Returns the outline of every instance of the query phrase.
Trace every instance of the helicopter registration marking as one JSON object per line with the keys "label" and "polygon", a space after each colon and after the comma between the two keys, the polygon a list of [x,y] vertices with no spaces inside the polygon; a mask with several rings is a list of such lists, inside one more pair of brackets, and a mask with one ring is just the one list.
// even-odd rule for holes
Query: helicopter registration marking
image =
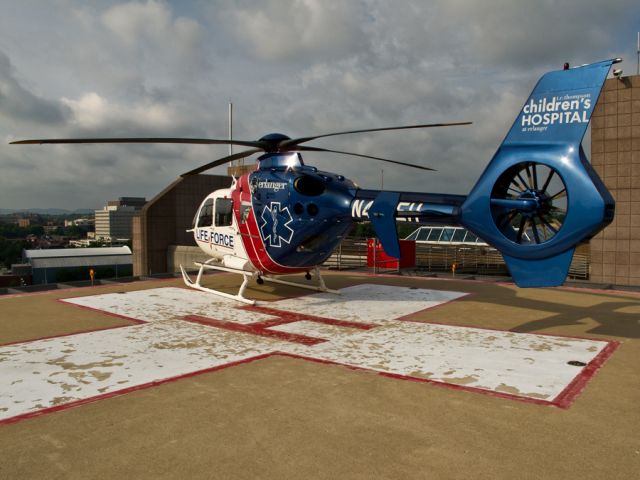
{"label": "helicopter registration marking", "polygon": [[[369,218],[368,212],[375,200],[369,200],[357,199],[352,202],[351,211],[352,218],[360,219]],[[396,212],[420,212],[425,204],[416,202],[399,202],[396,208]]]}
{"label": "helicopter registration marking", "polygon": [[234,301],[181,288],[163,288],[71,298],[62,302],[137,320],[137,325],[0,346],[0,423],[7,423],[103,398],[157,385],[169,381],[275,355],[280,355],[375,372],[398,379],[404,379],[541,404],[568,407],[590,378],[618,346],[615,342],[491,330],[411,321],[407,315],[462,297],[466,293],[368,284],[342,288],[340,296],[324,293],[266,303],[269,308],[240,306]]}

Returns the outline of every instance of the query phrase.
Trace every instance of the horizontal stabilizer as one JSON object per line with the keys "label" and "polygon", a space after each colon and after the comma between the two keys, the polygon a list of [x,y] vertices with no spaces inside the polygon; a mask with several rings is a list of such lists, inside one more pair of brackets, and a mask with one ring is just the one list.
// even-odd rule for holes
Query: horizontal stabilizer
{"label": "horizontal stabilizer", "polygon": [[568,273],[571,263],[575,248],[571,248],[563,253],[543,259],[528,259],[516,258],[503,254],[504,259],[509,269],[514,281],[518,287],[550,287],[562,285]]}

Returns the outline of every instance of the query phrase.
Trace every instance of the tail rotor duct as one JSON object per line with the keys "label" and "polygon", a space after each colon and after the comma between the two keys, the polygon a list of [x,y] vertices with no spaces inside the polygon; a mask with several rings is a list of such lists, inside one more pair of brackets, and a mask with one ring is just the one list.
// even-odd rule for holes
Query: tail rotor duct
{"label": "tail rotor duct", "polygon": [[491,194],[491,212],[495,225],[506,238],[519,245],[534,245],[543,244],[553,239],[563,226],[567,213],[568,202],[566,185],[557,170],[547,165],[530,161],[517,163],[508,169],[500,176],[495,184]]}

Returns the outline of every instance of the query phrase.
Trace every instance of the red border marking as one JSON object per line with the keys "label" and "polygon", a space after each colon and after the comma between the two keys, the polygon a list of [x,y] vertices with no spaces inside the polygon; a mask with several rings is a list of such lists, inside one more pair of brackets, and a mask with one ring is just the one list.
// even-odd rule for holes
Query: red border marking
{"label": "red border marking", "polygon": [[22,344],[53,339],[62,338],[70,336],[78,335],[102,331],[111,330],[133,326],[134,325],[124,325],[120,326],[106,327],[99,328],[82,330],[64,334],[41,337],[37,337],[32,339],[21,340],[7,343],[0,343],[0,347],[12,346]]}
{"label": "red border marking", "polygon": [[[412,317],[416,315],[420,314],[429,310],[433,310],[438,308],[443,307],[449,304],[468,297],[472,297],[477,294],[474,292],[454,292],[457,293],[462,293],[464,294],[455,298],[443,301],[435,305],[431,306],[425,308],[394,319],[398,321],[407,321],[421,323],[433,323],[431,322],[425,322],[418,320],[413,320]],[[411,288],[404,286],[400,286],[400,288]],[[445,292],[448,290],[435,290]]]}
{"label": "red border marking", "polygon": [[182,318],[184,320],[227,330],[274,338],[306,345],[315,345],[329,340],[325,339],[269,329],[273,327],[302,321],[306,321],[340,327],[367,330],[381,326],[374,324],[369,324],[345,321],[310,315],[258,306],[238,307],[243,310],[275,316],[280,318],[245,324],[227,321],[196,315],[189,315]]}
{"label": "red border marking", "polygon": [[12,424],[23,420],[61,411],[102,400],[153,387],[176,381],[182,379],[196,376],[202,374],[216,371],[272,356],[274,354],[264,354],[233,362],[201,370],[160,380],[150,382],[95,396],[82,399],[68,403],[30,412],[5,419],[0,420],[0,425]]}
{"label": "red border marking", "polygon": [[[85,298],[83,297],[70,297],[62,299],[56,299],[57,302],[76,307],[82,309],[107,315],[113,317],[123,319],[134,323],[135,324],[145,324],[149,322],[138,319],[120,314],[97,308],[78,304],[73,302],[67,301],[70,300],[80,298]],[[121,328],[119,327],[112,327],[115,328]]]}
{"label": "red border marking", "polygon": [[[340,320],[284,310],[281,310],[269,307],[247,305],[249,306],[240,307],[244,310],[252,311],[269,315],[277,316],[281,319],[271,326],[302,321],[307,321],[329,325],[356,329],[367,330],[381,326],[376,324],[355,322]],[[263,323],[276,322],[277,321],[267,321]],[[255,326],[260,323],[254,323]]]}
{"label": "red border marking", "polygon": [[276,352],[259,355],[245,359],[189,373],[126,388],[60,405],[31,412],[0,420],[0,425],[12,424],[24,420],[62,411],[79,406],[141,390],[200,375],[275,356],[279,356],[308,361],[321,364],[336,366],[354,371],[372,372],[380,376],[401,380],[423,383],[453,390],[477,393],[493,397],[519,401],[526,403],[568,409],[585,387],[588,382],[618,347],[620,342],[611,342],[609,346],[602,350],[578,376],[569,385],[565,390],[552,401],[533,398],[467,386],[385,372],[381,372],[369,369],[331,361],[282,352]]}
{"label": "red border marking", "polygon": [[242,324],[214,319],[195,315],[183,316],[183,320],[226,330],[250,334],[258,336],[274,338],[291,342],[310,346],[325,342],[328,340],[302,335],[274,330],[270,330],[261,325],[253,324]]}
{"label": "red border marking", "polygon": [[482,394],[489,396],[519,401],[539,405],[560,407],[554,401],[539,399],[474,387],[454,384],[441,381],[416,377],[388,372],[384,372],[323,359],[319,359],[296,354],[281,352],[277,352],[276,355],[309,361],[311,362],[329,365],[333,365],[355,371],[374,373],[381,376],[399,380],[410,381],[420,383],[424,383],[444,388],[460,391],[464,391]]}
{"label": "red border marking", "polygon": [[[608,344],[569,384],[563,391],[552,400],[545,400],[450,383],[387,372],[383,372],[332,361],[278,351],[259,355],[238,361],[143,384],[31,412],[0,420],[0,425],[10,424],[47,414],[61,411],[105,399],[199,375],[274,356],[286,357],[345,368],[355,371],[371,372],[383,377],[429,384],[458,391],[465,391],[532,404],[556,407],[566,409],[570,407],[596,373],[606,362],[620,345],[619,341],[535,333],[541,335],[601,341]],[[245,333],[250,333],[263,336],[272,336],[291,341],[291,337],[303,341],[312,340],[311,345],[323,342],[327,340],[282,332],[265,330],[270,326],[304,320],[335,324],[339,322],[340,326],[365,329],[374,328],[380,325],[362,324],[276,310],[266,307],[247,306],[241,308],[269,313],[277,313],[282,319],[246,325],[194,316],[183,317],[184,320],[215,327],[221,323],[230,324],[234,327],[259,327],[259,334],[245,329]],[[11,343],[0,346],[11,345],[93,332],[128,327],[124,325],[90,330]],[[60,302],[128,320],[136,324],[149,323],[134,318],[64,301],[66,299],[55,299]],[[396,319],[412,322],[407,317],[458,300],[472,293],[468,294]],[[471,326],[465,328],[475,328],[503,333],[509,331]],[[434,322],[418,322],[421,323],[448,326],[460,326]],[[297,318],[290,321],[281,317]],[[52,293],[49,291],[33,293]],[[242,329],[232,328],[238,332]],[[282,335],[290,338],[285,339]]]}
{"label": "red border marking", "polygon": [[595,374],[606,362],[620,345],[619,341],[609,341],[609,344],[599,352],[597,356],[584,368],[554,400],[554,404],[561,408],[567,409],[573,403],[577,397],[585,388],[588,382],[592,379]]}
{"label": "red border marking", "polygon": [[[95,312],[109,316],[126,320],[134,324],[132,325],[117,325],[109,327],[103,327],[84,329],[62,334],[32,338],[6,343],[0,343],[0,347],[10,346],[14,345],[58,338],[62,338],[70,336],[101,331],[111,330],[128,327],[136,325],[149,323],[144,321],[137,319],[95,308],[64,301],[67,299],[55,299],[55,301],[71,306]],[[84,298],[82,297],[68,297],[71,298]]]}

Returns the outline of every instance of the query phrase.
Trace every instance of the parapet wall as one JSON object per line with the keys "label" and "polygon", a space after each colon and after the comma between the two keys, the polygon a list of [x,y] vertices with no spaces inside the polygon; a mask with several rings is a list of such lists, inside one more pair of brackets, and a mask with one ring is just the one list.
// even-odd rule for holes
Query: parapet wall
{"label": "parapet wall", "polygon": [[167,260],[169,247],[173,245],[195,246],[192,234],[185,231],[192,227],[192,221],[199,205],[208,194],[217,189],[228,188],[231,184],[231,177],[216,175],[194,175],[189,177],[179,178],[148,202],[137,216],[133,218],[133,275],[149,275],[171,271]]}
{"label": "parapet wall", "polygon": [[636,75],[619,79],[613,78],[606,81],[603,91],[593,114],[591,128],[591,153],[592,165],[604,182],[616,201],[615,219],[608,227],[591,240],[591,282],[621,285],[640,286],[640,76]]}

